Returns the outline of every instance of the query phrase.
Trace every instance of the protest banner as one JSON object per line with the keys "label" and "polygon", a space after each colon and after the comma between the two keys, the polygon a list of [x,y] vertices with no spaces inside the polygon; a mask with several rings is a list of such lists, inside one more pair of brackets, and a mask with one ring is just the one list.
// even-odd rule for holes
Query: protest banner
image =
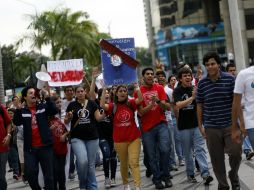
{"label": "protest banner", "polygon": [[109,86],[123,84],[128,84],[132,83],[137,82],[137,74],[136,67],[138,62],[135,60],[136,56],[136,54],[134,42],[134,38],[123,38],[119,39],[111,39],[103,40],[100,42],[101,50],[101,55],[103,75],[104,82],[106,86]]}
{"label": "protest banner", "polygon": [[84,75],[83,70],[83,60],[81,59],[71,59],[69,60],[47,61],[47,70],[49,74],[51,77],[51,81],[49,81],[49,85],[52,86],[60,86],[77,85],[81,84]]}

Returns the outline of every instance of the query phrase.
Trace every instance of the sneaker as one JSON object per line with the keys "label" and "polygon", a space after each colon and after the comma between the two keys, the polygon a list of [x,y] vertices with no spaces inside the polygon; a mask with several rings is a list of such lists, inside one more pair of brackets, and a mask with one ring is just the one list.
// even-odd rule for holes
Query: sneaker
{"label": "sneaker", "polygon": [[69,177],[67,177],[71,180],[74,180],[75,178],[75,174],[73,173],[69,173]]}
{"label": "sneaker", "polygon": [[129,185],[127,184],[125,185],[124,186],[124,190],[131,190]]}
{"label": "sneaker", "polygon": [[22,175],[22,179],[23,183],[28,184],[28,182],[25,176],[26,175]]}
{"label": "sneaker", "polygon": [[212,180],[213,182],[213,177],[209,175],[203,178],[204,182],[204,185],[209,185]]}
{"label": "sneaker", "polygon": [[246,159],[249,160],[251,160],[254,155],[254,152],[248,152],[246,155]]}
{"label": "sneaker", "polygon": [[230,172],[227,174],[229,174],[229,178],[232,186],[232,190],[240,190],[240,183],[238,175],[234,180],[232,177]]}
{"label": "sneaker", "polygon": [[185,166],[185,164],[184,160],[180,160],[179,162],[179,166]]}
{"label": "sneaker", "polygon": [[13,172],[13,169],[11,168],[7,171],[9,172]]}
{"label": "sneaker", "polygon": [[19,175],[17,174],[13,174],[13,179],[18,180],[19,180]]}
{"label": "sneaker", "polygon": [[178,169],[176,165],[174,164],[172,164],[170,168],[170,171],[178,171]]}
{"label": "sneaker", "polygon": [[168,188],[173,186],[172,182],[171,182],[170,178],[168,178],[164,180],[165,184],[165,188]]}
{"label": "sneaker", "polygon": [[111,187],[115,187],[116,186],[116,182],[114,178],[112,178],[111,181]]}
{"label": "sneaker", "polygon": [[196,178],[192,175],[193,176],[188,176],[187,178],[190,183],[197,183],[197,182]]}
{"label": "sneaker", "polygon": [[156,182],[155,185],[155,189],[164,189],[165,188],[163,184],[161,183],[163,182]]}
{"label": "sneaker", "polygon": [[104,184],[106,188],[112,187],[111,186],[111,182],[109,178],[106,178]]}

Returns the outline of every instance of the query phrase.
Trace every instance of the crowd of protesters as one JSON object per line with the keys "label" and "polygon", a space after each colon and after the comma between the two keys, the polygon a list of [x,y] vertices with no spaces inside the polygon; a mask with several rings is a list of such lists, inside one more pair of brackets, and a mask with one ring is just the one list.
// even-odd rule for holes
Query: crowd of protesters
{"label": "crowd of protesters", "polygon": [[[210,156],[213,172],[218,182],[218,190],[231,189],[227,179],[228,174],[233,190],[240,189],[238,172],[242,158],[242,149],[248,161],[253,157],[254,135],[253,128],[254,118],[252,111],[254,107],[254,65],[236,74],[236,66],[232,63],[228,64],[224,73],[221,68],[221,60],[218,54],[214,52],[209,52],[203,56],[203,61],[207,74],[203,75],[203,71],[200,66],[194,76],[189,64],[182,64],[176,76],[172,75],[167,78],[166,74],[163,70],[155,71],[151,68],[143,68],[140,82],[135,84],[113,86],[109,88],[103,87],[98,90],[95,84],[97,73],[93,71],[91,84],[77,87],[68,86],[64,88],[65,97],[63,98],[56,94],[52,94],[48,85],[39,90],[31,86],[25,87],[21,93],[22,97],[14,96],[11,104],[7,107],[0,105],[0,170],[0,190],[7,190],[6,173],[6,166],[7,162],[15,180],[23,179],[34,190],[39,190],[43,188],[47,190],[65,190],[67,179],[75,178],[74,171],[76,167],[80,189],[94,190],[98,189],[95,171],[96,162],[99,148],[102,155],[102,160],[105,179],[105,189],[121,184],[116,184],[117,158],[120,162],[120,172],[124,190],[130,190],[129,177],[133,178],[135,190],[141,189],[141,173],[139,163],[141,149],[144,153],[144,162],[147,177],[152,176],[152,181],[156,189],[170,188],[175,184],[171,172],[185,166],[188,183],[197,183],[195,176],[195,167],[198,169],[205,185],[209,185],[213,180],[209,170],[207,148]],[[229,155],[230,170],[227,175],[225,164],[225,153]]]}

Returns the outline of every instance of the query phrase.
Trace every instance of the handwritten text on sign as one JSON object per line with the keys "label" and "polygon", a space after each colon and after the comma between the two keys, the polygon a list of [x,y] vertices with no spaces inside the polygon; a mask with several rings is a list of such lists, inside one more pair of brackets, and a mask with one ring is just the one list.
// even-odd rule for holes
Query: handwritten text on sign
{"label": "handwritten text on sign", "polygon": [[73,59],[69,60],[49,61],[47,63],[47,70],[50,76],[51,76],[51,80],[49,83],[50,86],[60,86],[77,85],[81,83],[84,75],[83,70],[83,60],[81,59]]}

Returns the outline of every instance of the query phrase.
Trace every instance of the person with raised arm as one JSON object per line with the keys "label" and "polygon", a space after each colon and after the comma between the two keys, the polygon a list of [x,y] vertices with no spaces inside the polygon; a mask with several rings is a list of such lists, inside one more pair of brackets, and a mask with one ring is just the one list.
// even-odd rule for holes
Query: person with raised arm
{"label": "person with raised arm", "polygon": [[140,170],[139,163],[141,144],[140,138],[141,134],[135,123],[135,114],[134,114],[137,109],[137,105],[141,103],[143,99],[138,85],[135,86],[138,96],[138,98],[134,99],[128,99],[128,91],[127,86],[123,85],[119,85],[116,89],[114,102],[106,103],[105,98],[106,90],[104,87],[100,103],[101,106],[108,114],[113,115],[113,134],[114,146],[120,160],[120,169],[123,183],[124,187],[124,190],[130,190],[130,187],[128,183],[128,171],[129,167],[130,167],[134,182],[136,190],[140,190],[141,182]]}

